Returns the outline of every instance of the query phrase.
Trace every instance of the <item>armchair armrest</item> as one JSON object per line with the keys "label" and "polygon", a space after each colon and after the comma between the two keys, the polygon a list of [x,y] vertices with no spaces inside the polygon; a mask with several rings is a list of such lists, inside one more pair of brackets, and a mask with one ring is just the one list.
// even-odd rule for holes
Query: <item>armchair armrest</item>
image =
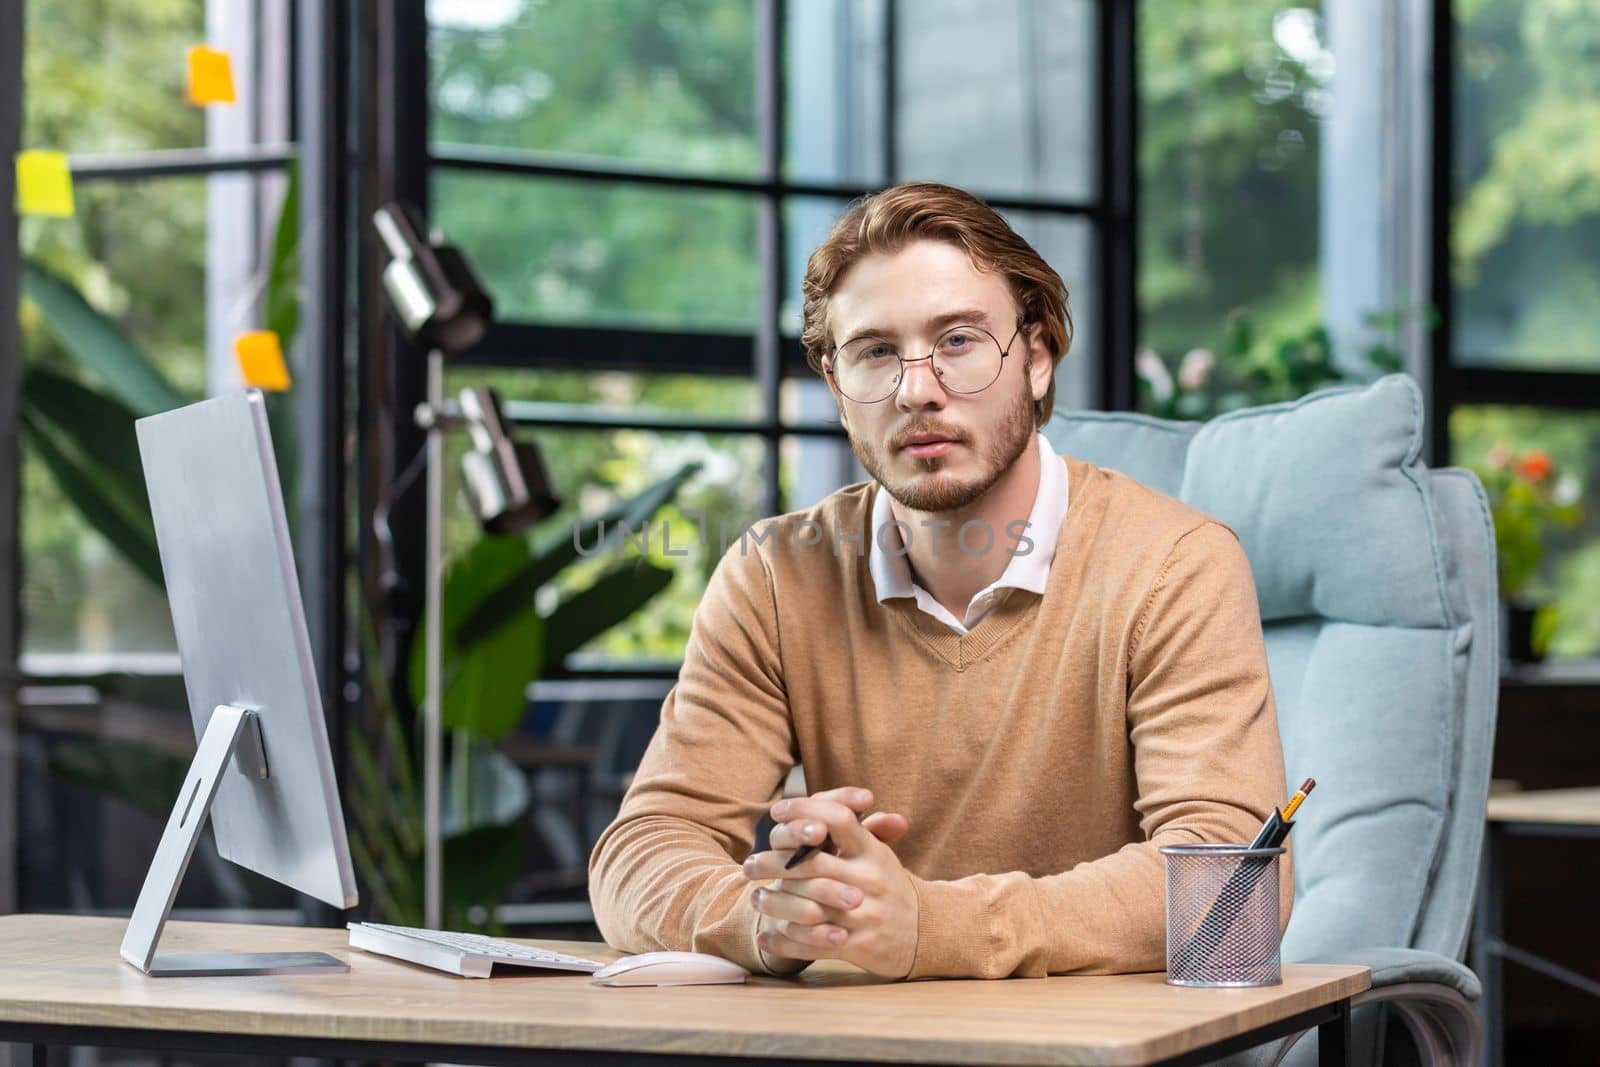
{"label": "armchair armrest", "polygon": [[1425,950],[1385,947],[1368,947],[1352,950],[1341,950],[1293,962],[1314,963],[1336,963],[1368,967],[1371,971],[1372,992],[1384,987],[1403,984],[1434,983],[1451,988],[1468,1000],[1475,1001],[1481,994],[1481,985],[1477,975],[1461,962]]}
{"label": "armchair armrest", "polygon": [[1458,961],[1426,951],[1405,948],[1370,947],[1333,953],[1303,961],[1365,965],[1372,971],[1372,988],[1352,999],[1352,1006],[1388,1004],[1407,1025],[1423,1064],[1446,1064],[1467,1067],[1478,1064],[1482,1038],[1482,1026],[1476,1003],[1481,993],[1481,984],[1475,973]]}

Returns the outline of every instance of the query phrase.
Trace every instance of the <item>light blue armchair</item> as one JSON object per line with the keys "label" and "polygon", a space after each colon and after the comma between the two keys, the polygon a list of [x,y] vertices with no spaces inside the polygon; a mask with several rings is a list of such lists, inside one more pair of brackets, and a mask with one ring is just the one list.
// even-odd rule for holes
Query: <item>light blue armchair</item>
{"label": "light blue armchair", "polygon": [[[1124,413],[1058,413],[1043,430],[1058,450],[1119,471],[1228,523],[1241,537],[1255,576],[1290,785],[1313,775],[1319,787],[1297,817],[1295,905],[1282,947],[1285,962],[1338,962],[1370,965],[1374,984],[1353,1016],[1353,1062],[1395,1063],[1414,1049],[1425,1063],[1476,1063],[1480,1041],[1477,977],[1462,964],[1481,849],[1498,690],[1498,613],[1492,521],[1480,482],[1464,469],[1429,469],[1418,460],[1424,431],[1420,391],[1412,378],[1395,373],[1366,386],[1328,388],[1294,402],[1232,412],[1200,425]],[[1316,1043],[1288,1040],[1253,1054],[1255,1063],[1314,1057]],[[1406,1022],[1413,1049],[1396,1039],[1384,1004]]]}

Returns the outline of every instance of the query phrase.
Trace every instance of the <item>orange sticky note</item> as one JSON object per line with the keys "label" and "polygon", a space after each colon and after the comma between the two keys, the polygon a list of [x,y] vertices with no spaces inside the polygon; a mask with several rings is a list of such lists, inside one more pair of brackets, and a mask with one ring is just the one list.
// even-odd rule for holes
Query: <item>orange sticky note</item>
{"label": "orange sticky note", "polygon": [[188,99],[197,106],[222,103],[232,104],[236,100],[229,54],[203,45],[196,45],[187,50],[188,82]]}
{"label": "orange sticky note", "polygon": [[75,211],[71,176],[66,155],[57,151],[33,149],[18,152],[15,159],[17,192],[16,205],[19,214],[61,217],[72,217]]}
{"label": "orange sticky note", "polygon": [[235,340],[235,348],[242,375],[247,386],[275,392],[287,391],[292,385],[278,335],[269,329],[241,334]]}

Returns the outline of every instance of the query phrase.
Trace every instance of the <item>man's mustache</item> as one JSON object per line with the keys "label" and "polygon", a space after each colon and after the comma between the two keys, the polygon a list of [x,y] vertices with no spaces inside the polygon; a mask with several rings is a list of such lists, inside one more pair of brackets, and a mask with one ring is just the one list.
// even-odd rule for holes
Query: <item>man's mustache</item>
{"label": "man's mustache", "polygon": [[913,437],[920,435],[934,435],[956,443],[965,443],[966,439],[965,435],[957,430],[932,424],[919,424],[906,427],[890,439],[890,447],[896,450],[905,447]]}

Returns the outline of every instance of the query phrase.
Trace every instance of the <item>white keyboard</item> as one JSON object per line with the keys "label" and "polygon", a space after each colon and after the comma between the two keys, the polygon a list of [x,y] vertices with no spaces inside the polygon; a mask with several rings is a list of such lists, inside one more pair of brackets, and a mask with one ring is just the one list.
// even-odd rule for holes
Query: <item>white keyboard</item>
{"label": "white keyboard", "polygon": [[467,977],[488,977],[496,964],[587,973],[597,972],[605,965],[600,962],[532,947],[489,936],[367,923],[348,923],[350,946]]}

